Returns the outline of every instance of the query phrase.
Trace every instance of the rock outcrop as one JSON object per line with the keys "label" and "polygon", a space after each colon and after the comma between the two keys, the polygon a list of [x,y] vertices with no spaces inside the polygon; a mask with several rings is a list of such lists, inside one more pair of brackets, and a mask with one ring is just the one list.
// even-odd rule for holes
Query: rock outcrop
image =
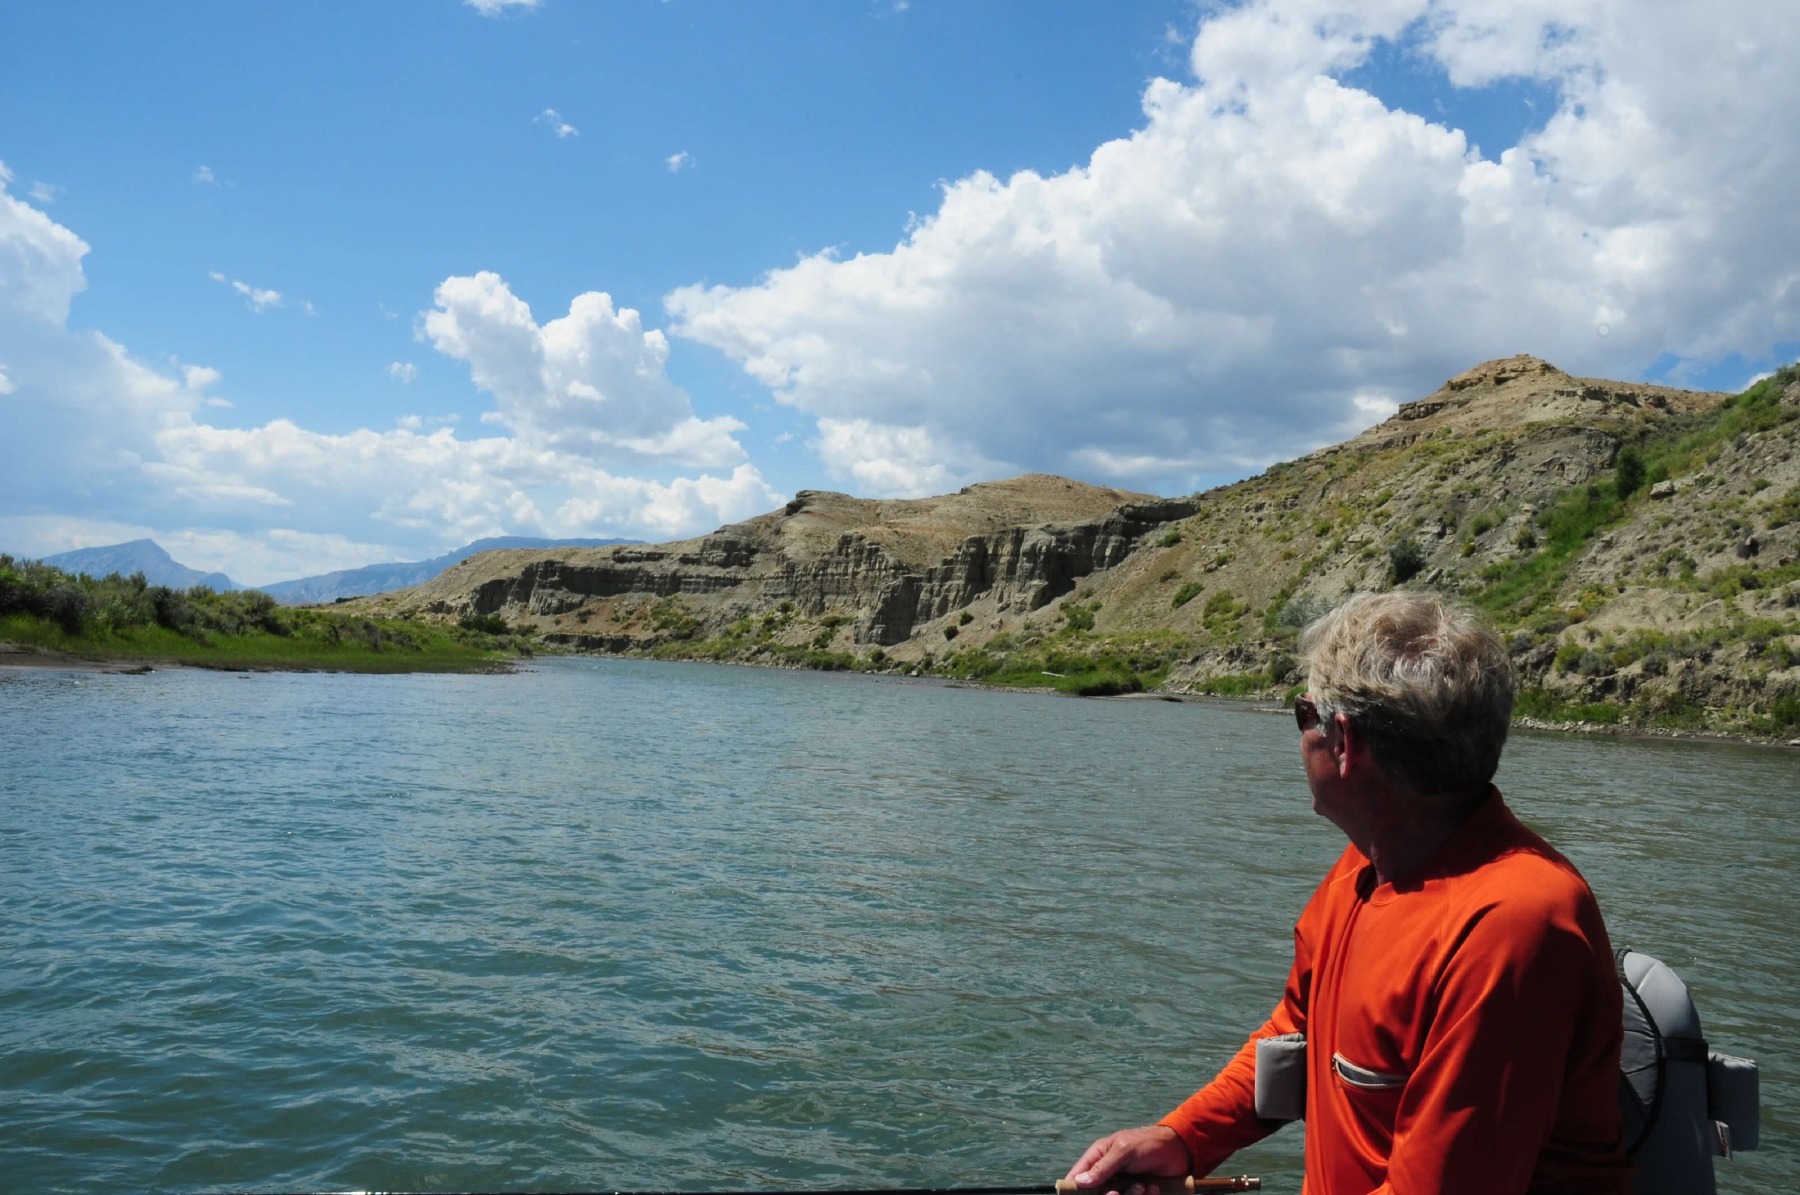
{"label": "rock outcrop", "polygon": [[[384,596],[372,604],[385,612],[454,618],[491,613],[555,637],[554,642],[605,650],[652,644],[671,635],[711,634],[737,620],[783,606],[812,622],[831,617],[850,627],[850,643],[888,647],[906,642],[922,624],[983,601],[997,610],[1028,613],[1068,594],[1081,579],[1119,564],[1148,536],[1197,510],[1193,499],[1164,499],[1039,475],[974,486],[943,498],[883,502],[823,491],[802,491],[782,509],[686,542],[581,550],[491,552],[464,562],[425,585]],[[650,615],[646,604],[679,598],[680,614]]]}

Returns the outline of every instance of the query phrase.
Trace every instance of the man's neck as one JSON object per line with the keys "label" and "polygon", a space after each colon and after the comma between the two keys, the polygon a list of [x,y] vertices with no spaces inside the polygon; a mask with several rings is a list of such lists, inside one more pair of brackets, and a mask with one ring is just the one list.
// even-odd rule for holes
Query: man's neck
{"label": "man's neck", "polygon": [[1481,804],[1486,794],[1423,796],[1399,790],[1391,790],[1379,805],[1379,815],[1368,829],[1367,842],[1357,844],[1374,866],[1378,883],[1387,884],[1403,878],[1429,859],[1455,834]]}

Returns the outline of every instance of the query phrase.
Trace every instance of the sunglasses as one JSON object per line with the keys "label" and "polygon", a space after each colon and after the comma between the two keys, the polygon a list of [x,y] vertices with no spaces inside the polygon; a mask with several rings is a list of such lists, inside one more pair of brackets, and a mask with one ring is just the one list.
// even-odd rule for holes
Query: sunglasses
{"label": "sunglasses", "polygon": [[1321,723],[1321,716],[1317,706],[1309,696],[1296,697],[1293,710],[1299,732],[1303,734]]}

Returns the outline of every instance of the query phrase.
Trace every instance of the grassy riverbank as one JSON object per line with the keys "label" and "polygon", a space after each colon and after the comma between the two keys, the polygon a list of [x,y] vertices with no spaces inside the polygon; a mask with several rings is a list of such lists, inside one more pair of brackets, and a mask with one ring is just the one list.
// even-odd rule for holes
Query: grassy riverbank
{"label": "grassy riverbank", "polygon": [[0,643],[70,661],[128,664],[165,664],[224,669],[346,671],[378,673],[427,671],[462,672],[498,669],[530,650],[527,640],[484,626],[436,626],[410,620],[368,618],[319,609],[282,608],[260,591],[217,593],[204,587],[182,590],[147,584],[142,576],[91,578],[0,554]]}

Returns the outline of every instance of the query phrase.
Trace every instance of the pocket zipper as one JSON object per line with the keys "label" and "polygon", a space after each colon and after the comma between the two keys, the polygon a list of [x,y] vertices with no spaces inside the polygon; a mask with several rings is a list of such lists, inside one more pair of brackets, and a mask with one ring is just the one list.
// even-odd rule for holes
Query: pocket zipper
{"label": "pocket zipper", "polygon": [[1341,1081],[1352,1087],[1364,1090],[1385,1090],[1403,1087],[1409,1078],[1404,1075],[1389,1075],[1363,1068],[1345,1059],[1341,1053],[1334,1053],[1332,1059],[1333,1068]]}

